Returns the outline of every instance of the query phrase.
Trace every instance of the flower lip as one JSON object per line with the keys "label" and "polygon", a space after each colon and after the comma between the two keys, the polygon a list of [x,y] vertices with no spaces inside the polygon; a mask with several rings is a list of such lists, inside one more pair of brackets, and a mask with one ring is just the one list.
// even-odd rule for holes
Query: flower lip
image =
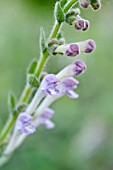
{"label": "flower lip", "polygon": [[17,129],[21,131],[22,133],[26,134],[30,134],[35,132],[36,130],[33,124],[32,123],[32,119],[33,119],[31,115],[30,115],[25,112],[24,112],[20,113],[20,115],[18,117],[16,124]]}
{"label": "flower lip", "polygon": [[63,79],[61,83],[62,85],[62,90],[65,92],[71,90],[75,88],[77,88],[77,86],[79,83],[80,82],[72,77],[68,77],[64,79]]}

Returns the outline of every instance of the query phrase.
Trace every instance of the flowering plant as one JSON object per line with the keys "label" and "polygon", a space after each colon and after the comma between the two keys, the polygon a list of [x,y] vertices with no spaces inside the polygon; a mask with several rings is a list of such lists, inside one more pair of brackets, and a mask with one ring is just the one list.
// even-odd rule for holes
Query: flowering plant
{"label": "flowering plant", "polygon": [[65,22],[69,25],[73,25],[75,29],[79,31],[83,31],[83,32],[88,30],[90,26],[89,20],[83,19],[80,15],[80,8],[87,8],[90,6],[95,10],[100,9],[101,5],[100,0],[61,0],[55,4],[54,12],[55,22],[49,38],[46,41],[44,29],[41,26],[40,33],[40,56],[39,61],[33,60],[27,70],[27,79],[25,87],[20,98],[18,102],[16,100],[14,94],[10,93],[8,100],[10,114],[7,122],[0,134],[0,146],[1,148],[0,167],[8,161],[15,149],[19,147],[25,139],[27,137],[31,134],[34,133],[39,126],[44,125],[48,129],[54,128],[55,126],[51,119],[55,112],[50,107],[53,102],[60,98],[65,94],[71,98],[76,99],[80,96],[74,91],[78,86],[79,82],[74,78],[77,76],[85,72],[86,66],[84,62],[80,60],[76,60],[64,68],[57,74],[49,74],[45,72],[44,67],[50,57],[57,54],[64,55],[68,57],[75,57],[81,53],[81,52],[86,53],[90,53],[94,51],[96,47],[94,40],[90,39],[80,42],[76,42],[68,44],[67,45],[61,31],[62,27]]}

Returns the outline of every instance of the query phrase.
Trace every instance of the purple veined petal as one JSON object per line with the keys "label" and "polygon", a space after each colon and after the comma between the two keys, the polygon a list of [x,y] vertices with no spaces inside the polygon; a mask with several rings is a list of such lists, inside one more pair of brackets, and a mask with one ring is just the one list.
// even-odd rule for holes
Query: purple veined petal
{"label": "purple veined petal", "polygon": [[56,112],[52,109],[48,108],[46,108],[43,112],[41,116],[41,118],[46,119],[51,119],[52,117],[55,113]]}
{"label": "purple veined petal", "polygon": [[86,70],[86,66],[84,62],[80,60],[78,60],[73,63],[75,66],[73,69],[74,75],[78,75],[82,73]]}
{"label": "purple veined petal", "polygon": [[53,96],[54,95],[59,95],[60,93],[58,92],[60,91],[55,88],[50,88],[44,91],[49,95]]}
{"label": "purple veined petal", "polygon": [[36,130],[35,126],[34,126],[31,124],[25,126],[21,129],[20,129],[22,133],[29,134],[31,134],[35,132]]}
{"label": "purple veined petal", "polygon": [[71,98],[75,98],[76,100],[79,96],[77,93],[72,90],[67,91],[66,94]]}
{"label": "purple veined petal", "polygon": [[41,90],[45,90],[43,91],[50,89],[48,88],[52,89],[57,86],[57,84],[61,81],[58,80],[54,74],[50,74],[46,76],[45,76],[41,84]]}
{"label": "purple veined petal", "polygon": [[16,124],[16,128],[22,132],[22,133],[29,134],[34,133],[36,130],[34,126],[32,124],[32,119],[33,119],[31,115],[30,115],[25,112],[22,113],[21,112],[17,119]]}
{"label": "purple veined petal", "polygon": [[32,120],[32,116],[26,113],[27,112],[24,112],[20,113],[18,117],[18,121],[23,122],[27,122]]}
{"label": "purple veined petal", "polygon": [[78,30],[82,30],[84,27],[84,20],[83,19],[79,19],[75,24],[75,29]]}
{"label": "purple veined petal", "polygon": [[87,44],[88,42],[87,47],[85,51],[86,53],[90,53],[95,50],[96,46],[94,41],[92,40],[88,40]]}
{"label": "purple veined petal", "polygon": [[66,56],[71,56],[69,57],[77,56],[78,55],[80,51],[78,45],[75,43],[71,43],[73,44],[69,44],[69,45],[66,49],[66,53],[65,51]]}
{"label": "purple veined petal", "polygon": [[96,49],[96,45],[94,41],[95,40],[90,39],[88,40],[87,40],[80,42],[77,43],[79,47],[81,52],[90,53]]}

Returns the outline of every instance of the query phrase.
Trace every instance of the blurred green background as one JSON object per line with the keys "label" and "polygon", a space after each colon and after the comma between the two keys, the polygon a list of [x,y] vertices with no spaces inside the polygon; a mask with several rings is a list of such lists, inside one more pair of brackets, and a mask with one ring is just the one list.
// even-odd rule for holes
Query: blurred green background
{"label": "blurred green background", "polygon": [[[64,35],[68,43],[73,42],[80,41],[91,38],[95,40],[97,47],[96,51],[93,53],[88,55],[82,54],[77,58],[83,59],[86,63],[88,68],[85,74],[79,77],[80,83],[79,87],[77,91],[80,95],[79,100],[72,100],[65,96],[52,105],[56,112],[56,113],[53,119],[56,124],[56,128],[52,130],[47,130],[43,127],[40,127],[35,135],[31,135],[15,153],[9,163],[0,170],[13,170],[11,169],[20,170],[65,170],[113,170],[113,18],[113,1],[106,1],[102,3],[102,10],[95,12],[90,9],[82,11],[82,17],[90,20],[91,24],[90,30],[85,33],[74,30],[74,28],[64,24],[63,31]],[[54,20],[53,13],[54,0],[48,0],[44,1],[38,0],[0,0],[0,87],[0,128],[4,125],[5,121],[8,116],[7,101],[7,95],[10,90],[14,92],[18,99],[25,84],[25,75],[26,69],[32,58],[39,57],[39,44],[38,42],[40,26],[43,26],[48,36]],[[56,73],[69,63],[73,62],[73,58],[69,59],[64,56],[55,56],[47,63],[46,70],[50,73]]]}

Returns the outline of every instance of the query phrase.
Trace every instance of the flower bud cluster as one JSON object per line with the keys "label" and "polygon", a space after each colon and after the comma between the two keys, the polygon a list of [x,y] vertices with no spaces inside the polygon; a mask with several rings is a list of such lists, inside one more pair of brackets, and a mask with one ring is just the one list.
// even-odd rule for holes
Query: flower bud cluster
{"label": "flower bud cluster", "polygon": [[96,46],[94,41],[90,39],[88,40],[87,40],[80,42],[68,44],[60,45],[61,46],[56,46],[53,51],[53,54],[65,54],[66,56],[73,57],[78,55],[79,54],[81,53],[79,52],[89,53],[93,52],[95,50]]}
{"label": "flower bud cluster", "polygon": [[89,21],[84,19],[80,17],[80,10],[77,9],[73,10],[73,9],[69,11],[65,16],[65,21],[70,25],[74,25],[75,29],[78,30],[85,31],[89,29],[90,23]]}
{"label": "flower bud cluster", "polygon": [[95,10],[99,10],[101,8],[101,4],[100,0],[79,0],[79,3],[82,8],[88,8],[91,4],[92,9]]}

